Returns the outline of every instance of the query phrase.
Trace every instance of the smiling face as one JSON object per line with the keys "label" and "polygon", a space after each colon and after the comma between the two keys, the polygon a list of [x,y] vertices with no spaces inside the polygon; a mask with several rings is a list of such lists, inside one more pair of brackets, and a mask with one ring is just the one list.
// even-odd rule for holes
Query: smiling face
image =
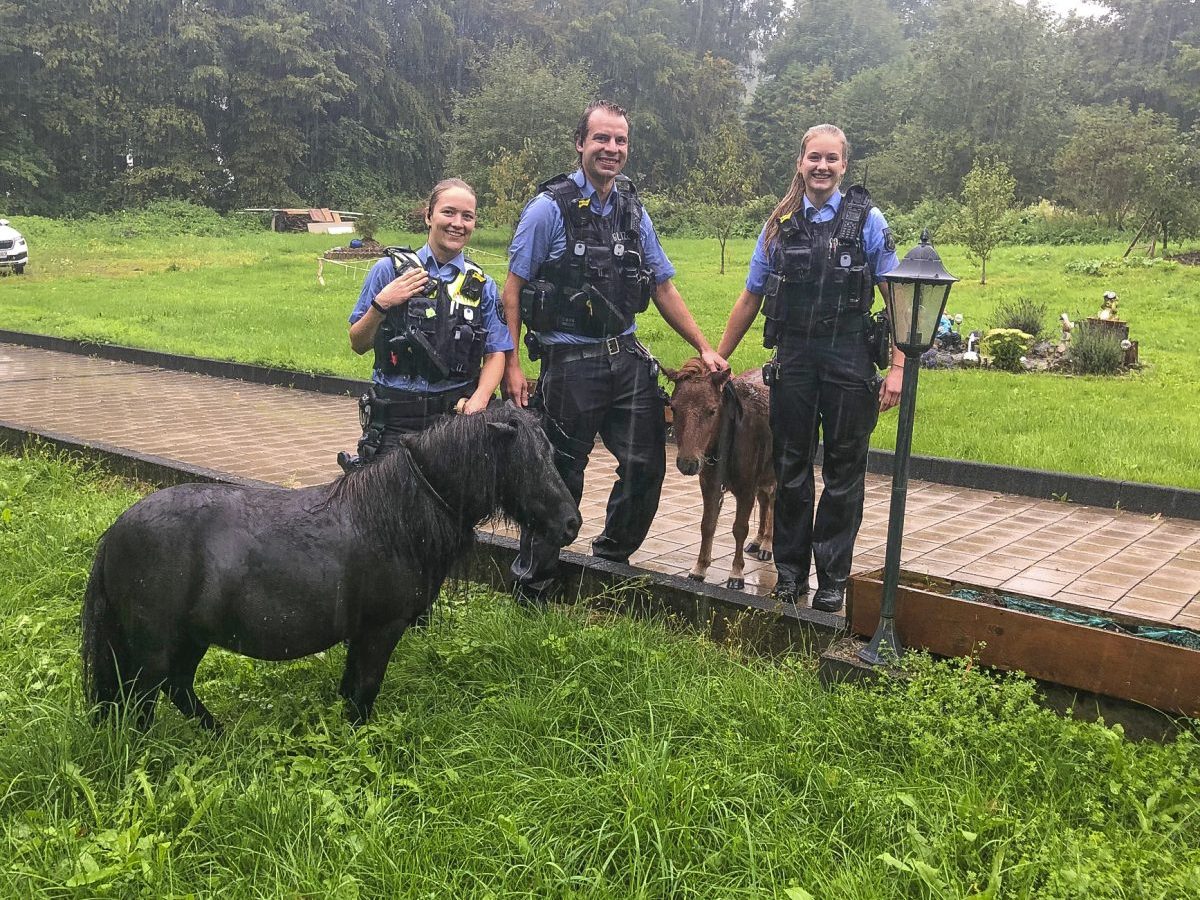
{"label": "smiling face", "polygon": [[450,187],[437,194],[425,218],[430,229],[428,241],[431,249],[439,262],[443,264],[458,255],[466,246],[476,225],[476,199],[473,193],[460,187]]}
{"label": "smiling face", "polygon": [[827,202],[839,185],[847,170],[846,152],[844,142],[833,134],[816,134],[811,137],[803,148],[798,164],[798,171],[803,182],[806,196],[813,205],[819,208]]}
{"label": "smiling face", "polygon": [[583,170],[590,183],[599,189],[611,184],[624,168],[628,154],[629,127],[627,118],[603,108],[599,108],[592,111],[587,124],[587,134],[581,141],[577,140],[576,148],[580,155]]}

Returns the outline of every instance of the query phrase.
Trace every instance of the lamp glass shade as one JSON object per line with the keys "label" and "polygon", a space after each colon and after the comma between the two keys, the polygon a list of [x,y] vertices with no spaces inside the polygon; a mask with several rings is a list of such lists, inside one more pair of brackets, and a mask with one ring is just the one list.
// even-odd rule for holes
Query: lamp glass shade
{"label": "lamp glass shade", "polygon": [[893,277],[888,280],[886,294],[894,344],[908,355],[923,353],[931,347],[947,302],[950,285],[945,283],[931,284],[908,280],[901,280]]}
{"label": "lamp glass shade", "polygon": [[886,284],[885,296],[895,345],[907,355],[922,354],[931,347],[946,304],[950,287],[958,280],[945,270],[925,230],[918,246],[912,249],[897,266],[883,276]]}

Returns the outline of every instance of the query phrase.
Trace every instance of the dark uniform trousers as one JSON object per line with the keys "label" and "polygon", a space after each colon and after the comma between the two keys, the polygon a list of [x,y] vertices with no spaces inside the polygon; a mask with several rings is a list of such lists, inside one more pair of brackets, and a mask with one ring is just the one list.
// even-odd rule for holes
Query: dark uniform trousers
{"label": "dark uniform trousers", "polygon": [[[808,584],[811,558],[815,560],[819,586],[840,587],[850,575],[854,544],[862,518],[869,439],[878,417],[878,391],[879,379],[859,329],[818,336],[786,333],[779,342],[780,377],[771,390],[770,411],[776,479],[774,554],[780,583]],[[824,489],[814,515],[814,460],[819,432],[824,444],[822,471]]]}
{"label": "dark uniform trousers", "polygon": [[[648,360],[623,345],[618,353],[557,362],[551,349],[543,362],[536,391],[547,417],[544,426],[555,451],[555,465],[578,505],[582,497],[585,470],[597,433],[617,461],[617,478],[608,501],[604,530],[592,543],[592,555],[625,563],[644,541],[657,510],[665,471],[665,435],[664,402]],[[516,584],[536,593],[548,588],[557,570],[559,548],[522,530],[519,555],[510,568]]]}

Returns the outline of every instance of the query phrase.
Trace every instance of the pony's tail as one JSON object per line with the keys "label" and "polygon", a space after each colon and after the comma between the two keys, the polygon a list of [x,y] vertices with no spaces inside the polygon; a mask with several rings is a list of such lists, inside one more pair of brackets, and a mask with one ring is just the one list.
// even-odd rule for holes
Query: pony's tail
{"label": "pony's tail", "polygon": [[129,660],[122,628],[105,589],[104,575],[105,542],[103,536],[98,545],[85,593],[82,615],[82,643],[83,683],[85,698],[96,710],[97,719],[103,718],[119,704],[122,696],[121,671],[127,668]]}

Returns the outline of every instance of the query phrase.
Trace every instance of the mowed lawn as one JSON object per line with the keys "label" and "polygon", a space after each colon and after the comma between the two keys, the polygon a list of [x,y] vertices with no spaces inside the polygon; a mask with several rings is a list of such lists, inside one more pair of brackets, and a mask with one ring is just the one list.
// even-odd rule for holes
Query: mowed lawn
{"label": "mowed lawn", "polygon": [[444,594],[430,628],[403,637],[369,725],[350,729],[335,693],[345,655],[341,647],[296,663],[264,663],[213,650],[200,669],[197,690],[227,728],[221,737],[198,730],[163,701],[150,731],[90,723],[79,684],[79,605],[98,534],[146,488],[65,459],[36,454],[0,460],[0,896],[18,898],[589,898],[763,898],[793,900],[1182,898],[1200,896],[1200,745],[1191,731],[1165,744],[1129,742],[1118,729],[1064,719],[1035,705],[1032,682],[991,678],[967,661],[936,666],[914,657],[908,677],[876,686],[822,689],[807,654],[767,662],[659,622],[644,622],[578,606],[530,615],[491,593],[455,584]]}
{"label": "mowed lawn", "polygon": [[[978,270],[957,246],[939,247],[947,268],[963,280],[951,291],[949,310],[965,315],[963,330],[987,329],[997,304],[1023,296],[1046,303],[1050,333],[1061,311],[1077,322],[1096,312],[1105,289],[1119,292],[1120,310],[1140,348],[1143,370],[1114,378],[971,371],[927,371],[922,374],[914,441],[914,453],[1200,489],[1200,469],[1193,461],[1200,439],[1194,399],[1200,387],[1195,334],[1200,333],[1200,268],[1166,263],[1121,262],[1122,244],[1000,248],[988,265],[989,284],[978,285]],[[7,328],[364,378],[369,377],[370,359],[349,351],[345,319],[359,291],[366,263],[350,268],[326,264],[324,286],[316,281],[318,254],[346,238],[240,231],[222,236],[154,233],[109,222],[71,223],[33,219],[15,222],[29,238],[32,260],[26,277],[0,279],[0,325]],[[712,240],[670,237],[663,242],[678,270],[677,282],[705,333],[716,344],[732,302],[742,287],[753,241],[731,241],[726,274],[720,274],[718,245]],[[667,366],[677,366],[691,351],[652,310],[641,319],[640,335]],[[505,274],[505,231],[484,228],[473,241],[477,260],[500,282]],[[737,370],[758,366],[767,358],[757,324],[731,362]],[[872,443],[880,448],[894,447],[896,412],[883,416]],[[1106,262],[1100,275],[1068,274],[1068,266],[1089,261]],[[384,234],[386,241],[420,243],[421,236]]]}

